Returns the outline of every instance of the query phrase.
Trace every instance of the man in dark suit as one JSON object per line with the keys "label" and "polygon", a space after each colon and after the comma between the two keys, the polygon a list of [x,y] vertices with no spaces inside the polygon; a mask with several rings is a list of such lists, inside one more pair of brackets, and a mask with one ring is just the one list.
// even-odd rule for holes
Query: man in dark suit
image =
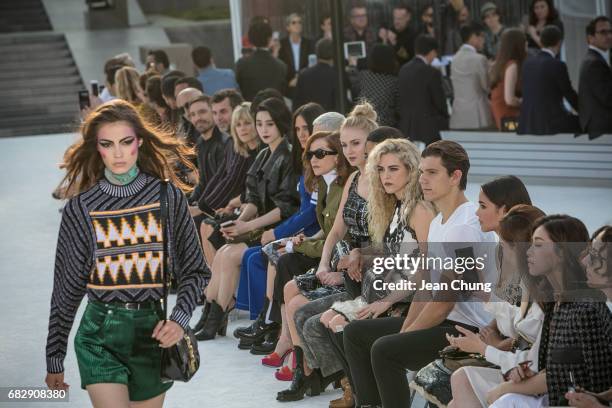
{"label": "man in dark suit", "polygon": [[446,98],[443,90],[441,72],[431,66],[432,61],[436,58],[438,46],[436,39],[429,35],[422,34],[417,37],[415,45],[416,57],[400,69],[398,77],[398,85],[399,93],[397,107],[400,120],[399,125],[400,130],[411,140],[423,142],[428,145],[440,139],[440,130],[448,130],[449,120]]}
{"label": "man in dark suit", "polygon": [[603,134],[612,134],[612,71],[610,66],[609,51],[612,46],[612,29],[610,19],[604,16],[599,16],[590,22],[586,28],[587,40],[590,47],[580,69],[579,96],[580,123],[584,131],[589,134],[589,138],[595,138]]}
{"label": "man in dark suit", "polygon": [[289,36],[280,40],[280,46],[278,58],[287,65],[287,80],[288,84],[287,91],[287,96],[293,98],[297,81],[297,73],[308,66],[308,56],[314,53],[314,49],[313,42],[309,39],[302,36],[303,26],[302,19],[298,13],[291,13],[286,19],[286,29]]}
{"label": "man in dark suit", "polygon": [[538,54],[529,58],[524,62],[522,70],[522,92],[523,98],[521,106],[517,134],[544,135],[549,135],[561,133],[580,133],[578,117],[568,112],[563,105],[563,98],[567,100],[574,110],[578,110],[578,97],[570,81],[566,64],[557,58],[560,50],[563,37],[561,30],[555,26],[549,25],[543,29],[540,36],[542,47]]}
{"label": "man in dark suit", "polygon": [[336,73],[333,67],[333,44],[331,39],[323,39],[318,41],[316,45],[317,64],[300,72],[297,81],[296,91],[294,101],[294,110],[306,103],[313,102],[320,104],[327,111],[335,111],[338,88]]}
{"label": "man in dark suit", "polygon": [[268,48],[272,37],[272,29],[267,21],[255,21],[249,28],[248,37],[250,42],[256,47],[254,52],[248,56],[241,58],[236,65],[236,78],[243,96],[246,100],[251,101],[258,91],[268,88],[273,88],[284,94],[286,86],[287,68],[285,63],[274,57],[270,52]]}

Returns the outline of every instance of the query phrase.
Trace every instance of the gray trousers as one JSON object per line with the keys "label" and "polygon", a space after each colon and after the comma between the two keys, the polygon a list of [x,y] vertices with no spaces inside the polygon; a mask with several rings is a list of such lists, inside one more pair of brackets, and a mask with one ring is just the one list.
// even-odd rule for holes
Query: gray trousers
{"label": "gray trousers", "polygon": [[323,376],[328,376],[342,370],[343,367],[340,361],[336,356],[327,334],[328,329],[320,322],[321,315],[330,308],[335,301],[345,301],[350,299],[350,294],[343,292],[318,299],[308,303],[296,311],[294,318],[297,331],[303,344],[304,356],[310,368],[319,368]]}

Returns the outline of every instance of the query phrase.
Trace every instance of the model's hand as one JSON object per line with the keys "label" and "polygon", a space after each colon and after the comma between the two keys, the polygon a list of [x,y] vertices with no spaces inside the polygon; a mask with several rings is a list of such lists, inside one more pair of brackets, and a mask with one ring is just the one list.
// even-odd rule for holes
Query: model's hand
{"label": "model's hand", "polygon": [[376,318],[386,311],[393,305],[389,302],[383,301],[376,301],[362,308],[357,311],[357,318],[361,320],[363,319]]}
{"label": "model's hand", "polygon": [[47,373],[45,380],[45,382],[49,388],[49,389],[54,390],[67,390],[70,385],[64,382],[64,373]]}
{"label": "model's hand", "polygon": [[168,348],[174,346],[183,337],[184,333],[184,329],[177,323],[173,321],[169,320],[163,321],[164,320],[158,322],[153,332],[152,337],[160,342],[160,347],[164,348]]}

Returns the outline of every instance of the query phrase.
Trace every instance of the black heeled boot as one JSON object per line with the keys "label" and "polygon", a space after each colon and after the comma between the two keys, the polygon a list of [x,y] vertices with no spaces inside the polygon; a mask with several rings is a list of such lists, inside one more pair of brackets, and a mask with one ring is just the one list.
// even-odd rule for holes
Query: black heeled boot
{"label": "black heeled boot", "polygon": [[304,372],[303,351],[300,346],[294,346],[294,357],[296,360],[296,366],[294,373],[293,380],[289,389],[281,391],[277,394],[277,401],[283,402],[303,400],[305,394],[309,396],[316,396],[320,394],[321,390],[320,391],[321,379],[318,370],[313,370],[310,375],[306,376]]}
{"label": "black heeled boot", "polygon": [[224,311],[214,300],[211,304],[209,312],[203,329],[195,334],[196,339],[200,341],[211,340],[215,338],[217,334],[225,336],[228,322],[228,317],[229,311]]}
{"label": "black heeled boot", "polygon": [[261,341],[253,343],[250,349],[250,353],[256,355],[267,355],[273,352],[276,347],[277,343],[279,339],[280,331],[280,326],[278,329],[267,332]]}
{"label": "black heeled boot", "polygon": [[210,303],[205,301],[204,305],[202,308],[202,313],[200,318],[196,325],[193,328],[193,332],[196,333],[198,332],[204,327],[211,305]]}
{"label": "black heeled boot", "polygon": [[252,322],[250,326],[245,326],[239,327],[234,330],[234,335],[237,339],[241,339],[245,336],[249,336],[253,334],[258,326],[265,322],[265,318],[269,304],[269,299],[265,296],[263,306],[261,310],[256,319]]}

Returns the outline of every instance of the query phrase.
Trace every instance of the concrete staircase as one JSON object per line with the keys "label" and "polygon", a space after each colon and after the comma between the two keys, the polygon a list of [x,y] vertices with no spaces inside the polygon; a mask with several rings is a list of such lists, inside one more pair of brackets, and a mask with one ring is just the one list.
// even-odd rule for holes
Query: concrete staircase
{"label": "concrete staircase", "polygon": [[0,3],[0,33],[20,32],[29,31],[44,31],[52,29],[50,22],[41,0],[2,0]]}
{"label": "concrete staircase", "polygon": [[6,137],[64,132],[74,130],[78,124],[78,91],[84,88],[81,78],[63,34],[39,33],[10,34],[0,35],[0,96],[0,137]]}

